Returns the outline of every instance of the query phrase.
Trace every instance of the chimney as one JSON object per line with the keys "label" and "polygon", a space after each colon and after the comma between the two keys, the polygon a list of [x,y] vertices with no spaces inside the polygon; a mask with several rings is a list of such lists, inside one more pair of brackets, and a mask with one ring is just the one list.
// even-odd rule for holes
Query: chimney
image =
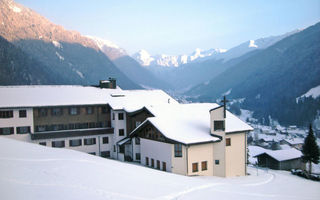
{"label": "chimney", "polygon": [[99,82],[99,86],[100,88],[104,88],[115,89],[116,87],[116,80],[115,78],[111,78],[110,76],[109,80],[100,80]]}

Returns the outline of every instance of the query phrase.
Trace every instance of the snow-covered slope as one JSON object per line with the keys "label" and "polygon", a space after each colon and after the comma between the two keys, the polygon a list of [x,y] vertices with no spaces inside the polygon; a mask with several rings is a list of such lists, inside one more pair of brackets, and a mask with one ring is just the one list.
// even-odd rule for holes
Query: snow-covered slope
{"label": "snow-covered slope", "polygon": [[318,86],[317,86],[313,88],[312,88],[307,92],[299,97],[296,98],[296,101],[298,104],[299,100],[303,100],[304,98],[313,97],[311,98],[316,99],[320,97],[320,85]]}
{"label": "snow-covered slope", "polygon": [[184,54],[185,55],[168,55],[164,54],[152,56],[145,50],[141,50],[131,56],[143,66],[147,66],[154,65],[168,67],[177,67],[183,64],[186,64],[191,62],[198,61],[201,59],[217,54],[226,52],[228,50],[222,49],[216,49],[202,50],[198,48],[194,51],[194,52],[188,55]]}
{"label": "snow-covered slope", "polygon": [[117,199],[133,199],[137,200],[158,199],[210,199],[214,197],[218,199],[232,199],[247,200],[266,199],[270,200],[297,199],[318,199],[320,195],[320,183],[303,179],[292,175],[288,172],[281,171],[248,169],[251,176],[230,178],[208,177],[187,177],[164,172],[148,168],[135,164],[116,161],[102,158],[71,150],[45,147],[35,144],[31,144],[0,137],[0,199],[7,200],[20,199],[27,200],[48,199],[46,200],[67,199],[85,200],[90,199],[100,200]]}
{"label": "snow-covered slope", "polygon": [[108,40],[103,39],[93,36],[85,36],[87,37],[91,39],[91,40],[95,42],[95,43],[103,53],[105,53],[110,59],[114,60],[120,57],[127,55],[126,51],[123,49],[119,47],[119,46]]}

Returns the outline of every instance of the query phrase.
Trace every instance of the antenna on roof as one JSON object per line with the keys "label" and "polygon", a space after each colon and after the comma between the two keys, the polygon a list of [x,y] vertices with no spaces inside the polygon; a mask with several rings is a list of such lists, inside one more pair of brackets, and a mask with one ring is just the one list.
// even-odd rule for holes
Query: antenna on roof
{"label": "antenna on roof", "polygon": [[221,102],[223,103],[224,109],[224,118],[226,118],[226,103],[230,101],[226,99],[226,96],[224,96],[223,100]]}

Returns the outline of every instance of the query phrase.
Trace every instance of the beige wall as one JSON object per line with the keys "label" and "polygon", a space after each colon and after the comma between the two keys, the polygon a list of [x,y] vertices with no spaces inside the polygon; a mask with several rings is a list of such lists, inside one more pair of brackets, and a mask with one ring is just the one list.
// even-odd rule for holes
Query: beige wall
{"label": "beige wall", "polygon": [[[223,140],[220,142],[214,143],[213,146],[213,176],[225,177],[226,172],[225,155],[226,151],[225,150],[225,140],[223,136]],[[215,160],[219,160],[219,165],[215,164]]]}
{"label": "beige wall", "polygon": [[174,144],[171,144],[172,160],[172,172],[177,174],[186,175],[187,175],[187,164],[186,155],[187,149],[185,145],[182,145],[182,157],[175,157],[174,150]]}
{"label": "beige wall", "polygon": [[[195,175],[212,176],[213,174],[213,144],[211,143],[207,144],[205,144],[193,145],[189,146],[187,150],[188,152],[188,175]],[[194,163],[198,163],[198,172],[192,172],[192,164]],[[207,170],[202,170],[202,168],[201,164],[203,161],[207,161]]]}
{"label": "beige wall", "polygon": [[231,138],[231,146],[226,146],[226,177],[239,176],[245,176],[246,174],[246,155],[247,157],[246,150],[246,133],[237,133],[235,134],[228,134],[227,133],[226,138]]}

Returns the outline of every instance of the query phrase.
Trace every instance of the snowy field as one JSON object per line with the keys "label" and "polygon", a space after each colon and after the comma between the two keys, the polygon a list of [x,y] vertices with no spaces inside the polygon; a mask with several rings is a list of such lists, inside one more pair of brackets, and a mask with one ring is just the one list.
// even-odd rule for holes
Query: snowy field
{"label": "snowy field", "polygon": [[308,180],[292,175],[288,172],[283,171],[248,169],[251,176],[230,178],[208,177],[187,177],[159,171],[133,164],[101,158],[83,153],[65,149],[55,149],[38,145],[21,142],[0,137],[0,200],[7,200],[21,199],[25,200],[76,199],[145,199],[228,199],[253,200],[266,199],[270,200],[277,199],[300,199],[320,199],[320,183]]}

